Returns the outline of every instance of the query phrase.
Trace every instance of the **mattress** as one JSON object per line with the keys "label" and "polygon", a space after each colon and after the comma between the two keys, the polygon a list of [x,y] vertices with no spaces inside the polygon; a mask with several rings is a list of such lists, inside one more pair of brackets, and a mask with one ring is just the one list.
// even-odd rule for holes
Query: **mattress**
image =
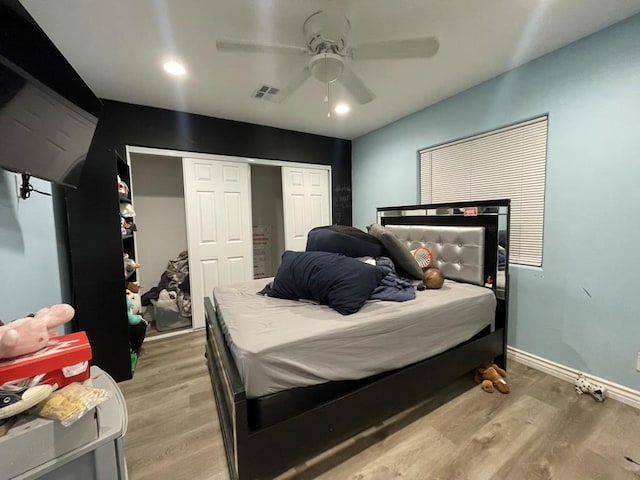
{"label": "mattress", "polygon": [[292,388],[319,384],[330,381],[359,379],[388,370],[402,367],[435,355],[463,342],[494,322],[496,301],[492,289],[446,280],[442,289],[417,292],[416,299],[408,302],[368,301],[358,313],[344,316],[326,306],[304,301],[287,300],[257,295],[270,279],[260,279],[239,284],[214,288],[213,292],[222,329],[243,380],[247,397],[254,398]]}

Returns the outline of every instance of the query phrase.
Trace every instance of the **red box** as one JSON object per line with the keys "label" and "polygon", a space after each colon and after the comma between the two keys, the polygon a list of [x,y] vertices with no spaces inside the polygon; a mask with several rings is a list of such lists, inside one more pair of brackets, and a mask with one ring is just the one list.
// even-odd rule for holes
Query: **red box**
{"label": "red box", "polygon": [[87,380],[90,376],[90,367],[89,362],[92,357],[91,347],[85,332],[81,331],[66,335],[58,336],[51,339],[48,346],[36,352],[13,358],[0,360],[0,386],[8,382],[12,382],[21,379],[31,378],[41,374],[46,376],[39,382],[52,385],[57,384],[59,388],[73,382]]}

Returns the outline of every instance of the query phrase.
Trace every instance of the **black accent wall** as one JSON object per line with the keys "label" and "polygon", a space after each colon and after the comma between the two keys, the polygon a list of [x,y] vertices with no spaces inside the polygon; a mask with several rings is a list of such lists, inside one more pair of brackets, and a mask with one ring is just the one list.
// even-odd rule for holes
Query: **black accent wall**
{"label": "black accent wall", "polygon": [[95,116],[99,116],[101,103],[47,36],[20,3],[16,0],[0,0],[0,54],[25,70],[52,89],[72,102],[78,105]]}
{"label": "black accent wall", "polygon": [[65,190],[68,223],[73,302],[76,307],[77,329],[86,330],[92,345],[94,362],[119,381],[131,378],[127,321],[122,261],[122,248],[118,210],[119,203],[116,185],[116,151],[124,156],[126,145],[327,165],[332,165],[332,198],[334,223],[351,225],[351,141],[167,110],[104,100],[97,129],[85,165],[79,188]]}

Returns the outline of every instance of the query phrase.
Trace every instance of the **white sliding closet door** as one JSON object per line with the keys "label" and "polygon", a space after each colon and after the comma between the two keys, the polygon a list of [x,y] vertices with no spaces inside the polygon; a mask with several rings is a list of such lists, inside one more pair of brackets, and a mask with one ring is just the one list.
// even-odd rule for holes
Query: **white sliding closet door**
{"label": "white sliding closet door", "polygon": [[211,296],[213,287],[253,279],[253,261],[250,195],[250,170],[248,164],[211,160],[183,158],[184,185],[189,253],[190,282],[192,300],[193,328],[205,327],[204,308],[204,297]]}
{"label": "white sliding closet door", "polygon": [[285,246],[286,250],[304,251],[306,247],[307,235],[308,231],[315,227],[331,224],[331,201],[329,171],[325,169],[298,167],[282,167],[284,217],[285,237]]}

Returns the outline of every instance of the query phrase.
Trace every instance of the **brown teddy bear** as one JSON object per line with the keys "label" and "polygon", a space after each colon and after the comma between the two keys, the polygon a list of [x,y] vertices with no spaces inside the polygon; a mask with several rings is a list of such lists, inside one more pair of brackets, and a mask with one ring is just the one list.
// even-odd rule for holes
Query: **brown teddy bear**
{"label": "brown teddy bear", "polygon": [[476,383],[481,384],[481,388],[488,393],[493,393],[495,387],[502,393],[509,394],[510,388],[505,379],[507,372],[495,364],[492,364],[485,368],[479,368],[476,370],[474,378]]}

